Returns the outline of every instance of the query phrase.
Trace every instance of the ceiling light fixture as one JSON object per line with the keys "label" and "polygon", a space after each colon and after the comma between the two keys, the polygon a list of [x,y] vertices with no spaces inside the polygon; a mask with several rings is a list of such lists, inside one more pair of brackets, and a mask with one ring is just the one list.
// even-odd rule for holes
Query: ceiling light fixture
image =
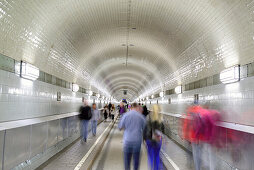
{"label": "ceiling light fixture", "polygon": [[240,66],[238,65],[236,66],[234,66],[226,69],[222,71],[221,70],[220,77],[220,81],[225,84],[232,83],[236,82],[240,80]]}
{"label": "ceiling light fixture", "polygon": [[182,86],[180,85],[176,87],[175,88],[175,93],[178,94],[182,93]]}
{"label": "ceiling light fixture", "polygon": [[79,91],[79,86],[77,84],[73,83],[72,86],[72,91],[75,92]]}
{"label": "ceiling light fixture", "polygon": [[90,90],[88,93],[89,96],[92,96],[93,92]]}
{"label": "ceiling light fixture", "polygon": [[30,80],[34,80],[38,79],[39,75],[39,69],[36,67],[30,64],[26,63],[22,61],[19,64],[18,62],[15,69],[16,71],[16,75],[17,73],[20,77],[25,78]]}
{"label": "ceiling light fixture", "polygon": [[160,97],[164,97],[164,92],[163,91],[159,93]]}

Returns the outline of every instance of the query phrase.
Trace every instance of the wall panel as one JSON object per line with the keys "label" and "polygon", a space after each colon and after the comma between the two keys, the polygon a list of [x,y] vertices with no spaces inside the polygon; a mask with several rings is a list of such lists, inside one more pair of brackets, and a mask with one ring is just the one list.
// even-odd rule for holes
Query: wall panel
{"label": "wall panel", "polygon": [[43,123],[41,123],[32,125],[31,143],[31,149],[30,158],[34,157],[37,154],[44,152],[46,150],[47,140],[47,135],[48,131],[47,122]]}
{"label": "wall panel", "polygon": [[[7,121],[45,116],[64,113],[73,112],[77,111],[82,104],[81,98],[86,96],[81,93],[77,93],[74,95],[71,89],[67,89],[43,82],[39,81],[30,81],[19,77],[12,73],[0,70],[0,103],[1,113],[0,122]],[[57,102],[56,96],[57,92],[61,92],[62,96],[62,100]],[[46,79],[53,79],[49,76],[46,76]],[[80,97],[80,100],[76,99]],[[41,74],[41,79],[43,76]]]}
{"label": "wall panel", "polygon": [[66,139],[68,136],[68,119],[66,118],[62,119],[60,121],[59,131],[58,131],[61,137],[62,135],[63,139]]}
{"label": "wall panel", "polygon": [[2,164],[3,154],[4,140],[4,131],[0,131],[0,170],[2,168]]}
{"label": "wall panel", "polygon": [[26,126],[24,127],[12,129],[6,131],[5,151],[4,156],[5,154],[4,161],[4,169],[10,169],[25,161],[29,159],[30,151],[30,140],[31,126]]}
{"label": "wall panel", "polygon": [[[153,99],[153,104],[157,100],[159,100],[160,105],[163,112],[167,112],[175,114],[181,114],[186,112],[186,108],[191,105],[194,101],[194,95],[199,94],[199,104],[205,104],[205,103],[209,104],[212,109],[218,110],[222,113],[224,122],[225,121],[254,126],[254,121],[253,117],[254,109],[254,77],[249,77],[244,79],[239,82],[230,84],[221,84],[206,87],[192,90],[186,91],[181,94],[174,94],[164,97],[164,99],[160,98]],[[168,98],[171,98],[171,104],[167,104]],[[148,104],[148,108],[152,109],[151,108],[152,105]],[[216,84],[216,77],[214,83]]]}
{"label": "wall panel", "polygon": [[58,142],[58,134],[59,120],[56,120],[48,122],[48,133],[47,144],[47,148],[49,148],[54,145]]}

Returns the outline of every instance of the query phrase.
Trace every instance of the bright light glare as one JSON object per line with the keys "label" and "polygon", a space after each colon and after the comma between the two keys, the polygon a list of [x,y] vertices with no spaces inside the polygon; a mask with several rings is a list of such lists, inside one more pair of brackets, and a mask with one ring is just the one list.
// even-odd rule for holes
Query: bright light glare
{"label": "bright light glare", "polygon": [[[22,65],[19,63],[18,62],[15,66],[16,74],[17,74],[24,78],[32,80],[36,80],[39,76],[39,69],[36,67],[30,64],[23,62],[22,61]],[[22,71],[20,75],[20,64],[22,68],[21,69],[21,70]]]}
{"label": "bright light glare", "polygon": [[150,99],[148,98],[150,97],[146,97],[146,100]]}
{"label": "bright light glare", "polygon": [[76,84],[72,84],[72,90],[73,92],[77,92],[79,90],[79,86]]}
{"label": "bright light glare", "polygon": [[93,92],[90,90],[88,93],[89,96],[92,96]]}
{"label": "bright light glare", "polygon": [[154,96],[154,95],[152,95],[151,97],[153,100]]}
{"label": "bright light glare", "polygon": [[24,87],[31,87],[29,88],[33,87],[33,81],[25,79],[21,79],[21,86]]}
{"label": "bright light glare", "polygon": [[233,83],[239,81],[240,79],[240,69],[239,65],[237,66],[231,67],[222,71],[220,74],[220,81],[225,84],[229,83]]}
{"label": "bright light glare", "polygon": [[100,94],[95,95],[97,96],[98,99],[100,96]]}
{"label": "bright light glare", "polygon": [[182,93],[182,86],[177,86],[175,89],[175,93],[178,94]]}
{"label": "bright light glare", "polygon": [[164,92],[161,92],[159,93],[160,97],[164,97]]}

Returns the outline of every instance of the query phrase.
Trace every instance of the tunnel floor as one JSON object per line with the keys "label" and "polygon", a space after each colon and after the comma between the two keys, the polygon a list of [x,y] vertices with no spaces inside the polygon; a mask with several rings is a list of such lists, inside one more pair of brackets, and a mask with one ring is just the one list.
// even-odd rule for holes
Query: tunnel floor
{"label": "tunnel floor", "polygon": [[[50,170],[72,170],[70,169],[81,170],[89,169],[98,170],[119,170],[124,169],[123,157],[122,150],[122,143],[123,132],[119,131],[117,127],[119,120],[116,120],[114,125],[111,121],[99,123],[97,130],[97,134],[95,137],[89,132],[87,143],[82,143],[80,139],[76,141],[68,147],[53,157],[37,169]],[[192,164],[190,153],[183,149],[170,139],[165,136],[165,141],[163,145],[162,151],[163,169],[174,170],[189,170],[193,169],[193,162]],[[140,170],[148,170],[146,149],[144,143],[142,147],[140,166]],[[90,154],[86,154],[90,151]]]}

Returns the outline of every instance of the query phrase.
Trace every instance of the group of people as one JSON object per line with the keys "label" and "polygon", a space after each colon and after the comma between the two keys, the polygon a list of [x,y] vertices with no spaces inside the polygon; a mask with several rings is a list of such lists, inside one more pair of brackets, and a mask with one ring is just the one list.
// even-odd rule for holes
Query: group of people
{"label": "group of people", "polygon": [[144,105],[136,104],[138,103],[133,103],[130,108],[131,109],[127,113],[123,103],[120,103],[119,112],[121,116],[120,122],[118,126],[120,130],[124,129],[123,144],[124,162],[125,170],[130,170],[130,162],[133,157],[134,169],[135,170],[139,169],[140,155],[141,146],[143,141],[145,142],[147,150],[148,156],[148,161],[150,166],[152,170],[159,170],[162,164],[159,155],[162,144],[162,138],[164,131],[163,118],[160,113],[160,109],[159,105],[154,105],[151,114],[146,110],[144,114],[145,107],[147,109]]}
{"label": "group of people", "polygon": [[[80,107],[79,114],[79,119],[81,120],[82,128],[82,143],[87,141],[88,132],[89,126],[90,121],[91,123],[91,128],[93,136],[96,136],[96,132],[98,121],[101,119],[100,112],[97,108],[96,104],[94,103],[93,102],[92,107],[89,106],[87,101],[85,101],[83,106]],[[103,112],[104,116],[104,121],[106,121],[109,116],[112,120],[114,120],[115,108],[114,104],[109,103],[109,104],[104,106]]]}
{"label": "group of people", "polygon": [[[123,102],[121,102],[120,105],[117,106],[120,116],[120,117],[126,112],[131,110],[132,106],[131,104],[126,104],[125,106]],[[146,117],[149,113],[148,109],[147,109],[146,105],[142,104],[142,106],[140,103],[138,104],[139,106],[142,110],[142,114]]]}
{"label": "group of people", "polygon": [[96,131],[98,122],[100,119],[100,112],[97,108],[96,104],[94,103],[92,104],[92,108],[89,106],[87,101],[85,101],[84,104],[84,106],[81,106],[79,112],[79,119],[81,120],[82,126],[82,140],[81,138],[82,143],[87,141],[88,131],[88,127],[90,121],[91,123],[91,127],[93,136],[96,136]]}
{"label": "group of people", "polygon": [[108,117],[112,119],[113,120],[114,120],[115,114],[115,108],[114,104],[109,103],[109,104],[104,106],[103,113],[104,117],[104,121],[108,121],[107,120]]}
{"label": "group of people", "polygon": [[[162,169],[162,163],[160,157],[160,152],[162,145],[164,129],[163,118],[159,105],[154,104],[150,113],[146,106],[137,103],[129,104],[120,103],[117,107],[120,117],[120,121],[117,127],[121,130],[124,130],[123,141],[124,164],[125,170],[130,170],[131,159],[133,159],[134,169],[135,170],[139,169],[141,145],[144,141],[147,150],[149,167],[153,170],[157,170]],[[218,111],[210,109],[208,105],[202,105],[194,104],[186,109],[186,114],[181,117],[181,132],[180,136],[191,143],[195,169],[200,170],[201,168],[201,150],[204,146],[208,152],[208,159],[209,159],[207,167],[211,170],[216,170],[215,159],[215,152],[213,148],[219,148],[226,147],[230,144],[233,146],[239,146],[239,143],[247,143],[248,136],[244,135],[232,130],[226,130],[225,128],[217,126],[217,125],[221,118]],[[87,141],[88,129],[89,122],[91,122],[92,133],[95,137],[97,124],[100,119],[100,112],[96,107],[96,103],[93,103],[91,108],[86,101],[80,109],[79,117],[82,123],[82,143]],[[115,105],[110,103],[104,106],[103,112],[105,121],[109,117],[114,121],[115,111]]]}

